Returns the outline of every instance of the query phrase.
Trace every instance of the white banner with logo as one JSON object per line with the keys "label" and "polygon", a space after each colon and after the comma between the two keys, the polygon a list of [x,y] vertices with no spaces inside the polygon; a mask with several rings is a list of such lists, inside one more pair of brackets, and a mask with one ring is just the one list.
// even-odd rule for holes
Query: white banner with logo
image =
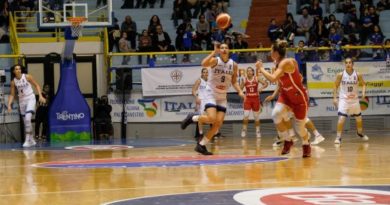
{"label": "white banner with logo", "polygon": [[[309,91],[309,95],[312,97],[333,97],[333,88],[337,73],[338,73],[344,70],[345,66],[343,62],[307,62],[307,80]],[[375,62],[354,62],[354,68],[363,75],[363,78],[367,84],[366,95],[369,96],[385,96],[390,95],[390,65],[387,65],[385,61],[377,61]]]}
{"label": "white banner with logo", "polygon": [[[201,74],[201,66],[197,66],[195,67],[183,67],[161,68],[144,68],[141,70],[142,86],[143,96],[161,96],[184,95],[190,95],[194,84],[196,80],[200,78]],[[250,66],[250,67],[255,68],[255,66],[252,62],[252,64],[238,64],[239,69],[245,69]],[[269,86],[264,91],[273,91],[277,84],[268,82]],[[269,70],[273,67],[273,63],[264,63],[264,67]],[[228,92],[235,92],[231,86]]]}
{"label": "white banner with logo", "polygon": [[[127,95],[126,100],[125,110],[127,118],[127,122],[178,122],[184,119],[187,114],[195,110],[194,98],[191,96],[159,97],[156,98],[144,97],[140,94],[132,94],[130,99]],[[337,109],[332,102],[332,98],[310,98],[310,104],[309,115],[310,117],[337,116]],[[383,115],[390,114],[390,96],[381,96],[379,97],[370,97],[369,106],[367,110],[363,112],[363,115]],[[243,116],[243,105],[241,99],[235,94],[229,94],[228,106],[226,116],[226,121],[233,121],[242,120]],[[109,101],[113,108],[111,114],[113,122],[121,122],[122,104],[121,95],[110,94],[108,95]],[[272,110],[275,102],[264,104],[261,114],[261,119],[271,119]]]}
{"label": "white banner with logo", "polygon": [[18,102],[16,101],[13,102],[11,112],[8,112],[7,108],[8,102],[8,95],[3,95],[5,96],[0,96],[4,98],[4,103],[0,103],[0,123],[11,123],[18,122],[20,121],[19,110]]}

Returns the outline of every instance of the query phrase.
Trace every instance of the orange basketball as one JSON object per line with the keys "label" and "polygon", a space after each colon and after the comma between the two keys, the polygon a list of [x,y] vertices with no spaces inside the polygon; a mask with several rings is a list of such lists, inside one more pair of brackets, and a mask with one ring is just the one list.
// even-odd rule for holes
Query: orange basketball
{"label": "orange basketball", "polygon": [[231,18],[229,14],[225,13],[222,13],[218,15],[216,19],[216,25],[217,23],[218,28],[223,29],[225,29],[229,27],[231,23]]}

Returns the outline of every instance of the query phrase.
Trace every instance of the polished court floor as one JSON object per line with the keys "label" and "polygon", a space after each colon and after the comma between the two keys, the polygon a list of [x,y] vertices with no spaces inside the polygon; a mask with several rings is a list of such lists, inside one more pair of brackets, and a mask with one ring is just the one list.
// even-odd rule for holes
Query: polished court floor
{"label": "polished court floor", "polygon": [[[167,161],[178,158],[182,161],[207,157],[200,156],[193,151],[194,145],[193,138],[185,137],[179,139],[163,138],[143,138],[131,140],[128,144],[132,146],[127,149],[107,150],[71,150],[58,146],[41,146],[26,149],[18,148],[4,148],[0,150],[0,204],[38,204],[42,205],[63,204],[103,204],[119,200],[142,197],[185,193],[232,190],[247,190],[267,188],[371,185],[390,185],[390,131],[367,132],[371,141],[363,142],[351,134],[345,135],[341,146],[334,146],[334,134],[324,134],[326,140],[318,146],[312,146],[312,157],[303,159],[300,143],[295,144],[290,154],[286,155],[286,159],[266,162],[230,163],[219,162],[214,164],[202,165],[194,165],[170,166],[146,164],[151,161]],[[280,157],[280,149],[272,148],[273,136],[265,136],[260,140],[250,136],[244,139],[230,136],[217,139],[207,147],[214,153],[214,157],[236,158],[242,156]],[[64,167],[42,167],[41,164],[50,162],[70,164],[80,161],[87,164],[93,160],[98,160],[99,167],[68,166]],[[123,160],[127,162],[142,162],[134,167],[128,167],[119,165],[114,167],[110,165],[112,159],[117,162]]]}

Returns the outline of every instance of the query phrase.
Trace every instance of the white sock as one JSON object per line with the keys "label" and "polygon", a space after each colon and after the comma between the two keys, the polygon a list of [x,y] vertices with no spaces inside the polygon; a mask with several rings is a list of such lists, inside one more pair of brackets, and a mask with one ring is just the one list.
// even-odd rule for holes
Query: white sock
{"label": "white sock", "polygon": [[256,132],[260,132],[260,126],[256,126]]}
{"label": "white sock", "polygon": [[205,145],[210,141],[206,138],[208,137],[203,137],[201,141],[198,143],[201,145]]}
{"label": "white sock", "polygon": [[199,118],[199,115],[196,115],[192,117],[192,121],[197,122]]}
{"label": "white sock", "polygon": [[313,132],[314,136],[319,136],[321,134],[317,131],[319,130],[314,130]]}
{"label": "white sock", "polygon": [[289,139],[292,139],[295,135],[294,129],[289,129],[288,131]]}
{"label": "white sock", "polygon": [[341,138],[341,132],[337,132],[337,136],[336,134],[337,138]]}

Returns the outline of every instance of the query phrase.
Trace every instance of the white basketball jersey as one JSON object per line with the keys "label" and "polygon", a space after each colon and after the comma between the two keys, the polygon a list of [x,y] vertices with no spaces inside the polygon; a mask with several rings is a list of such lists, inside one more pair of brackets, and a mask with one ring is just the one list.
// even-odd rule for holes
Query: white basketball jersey
{"label": "white basketball jersey", "polygon": [[234,61],[230,58],[226,63],[219,57],[217,57],[217,65],[211,69],[208,82],[212,89],[217,93],[225,94],[229,88],[230,87],[234,68],[233,70]]}
{"label": "white basketball jersey", "polygon": [[22,74],[22,77],[20,79],[14,78],[14,82],[16,87],[18,91],[18,94],[19,98],[24,98],[29,96],[33,94],[34,94],[33,90],[31,85],[26,78],[26,75],[24,74]]}
{"label": "white basketball jersey", "polygon": [[199,99],[203,100],[204,99],[209,99],[214,97],[213,92],[213,91],[208,83],[204,79],[200,78],[201,83],[200,84],[198,90],[198,95]]}
{"label": "white basketball jersey", "polygon": [[340,87],[340,91],[339,93],[340,99],[345,100],[348,102],[354,102],[358,101],[358,93],[359,82],[357,72],[354,70],[352,74],[350,75],[344,70],[342,74],[341,84]]}

